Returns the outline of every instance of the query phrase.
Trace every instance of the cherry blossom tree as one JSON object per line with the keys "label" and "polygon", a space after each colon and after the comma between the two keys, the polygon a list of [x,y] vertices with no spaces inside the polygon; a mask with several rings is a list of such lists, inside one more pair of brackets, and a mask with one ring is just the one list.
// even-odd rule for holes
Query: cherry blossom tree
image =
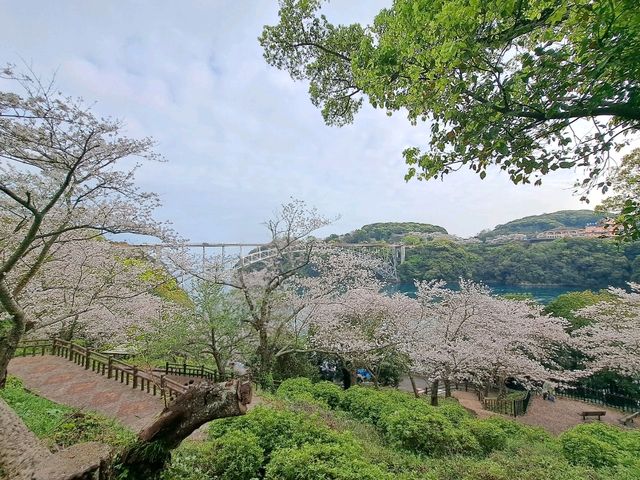
{"label": "cherry blossom tree", "polygon": [[542,381],[552,376],[559,376],[553,356],[561,346],[569,342],[564,329],[565,321],[544,315],[539,306],[529,302],[510,300],[492,295],[488,287],[461,279],[459,290],[446,289],[444,282],[421,282],[417,284],[418,292],[417,297],[424,311],[414,341],[407,352],[413,364],[413,371],[432,380],[432,401],[437,401],[435,394],[440,380],[444,381],[446,396],[450,395],[450,383],[454,380],[469,380],[486,387],[494,382],[503,388],[506,377],[514,377],[523,382]]}
{"label": "cherry blossom tree", "polygon": [[634,377],[640,376],[640,284],[630,283],[630,292],[617,288],[608,288],[614,300],[608,302],[601,302],[577,311],[578,315],[591,321],[591,323],[574,331],[574,338],[575,344],[586,356],[588,360],[586,366],[589,372],[608,370]]}
{"label": "cherry blossom tree", "polygon": [[4,383],[7,365],[23,335],[36,324],[21,305],[22,294],[40,270],[57,244],[74,242],[108,233],[134,233],[157,236],[165,233],[164,227],[153,220],[151,214],[158,203],[156,195],[139,191],[134,182],[135,169],[128,158],[155,159],[150,138],[130,139],[122,134],[122,125],[119,121],[97,117],[82,101],[66,97],[32,77],[15,74],[10,67],[2,71],[0,99],[0,219],[3,223],[0,258],[0,302],[3,312],[0,328],[0,386]]}
{"label": "cherry blossom tree", "polygon": [[19,296],[20,304],[33,325],[29,333],[38,337],[53,336],[69,340],[80,337],[99,345],[104,343],[113,344],[129,341],[136,335],[149,329],[153,322],[164,315],[175,315],[180,308],[178,304],[167,301],[157,294],[157,290],[175,280],[147,260],[141,252],[104,240],[86,240],[58,244],[54,246],[38,272]]}
{"label": "cherry blossom tree", "polygon": [[263,385],[269,385],[276,359],[286,355],[312,351],[307,341],[309,325],[320,305],[351,288],[378,285],[376,274],[380,261],[352,249],[333,246],[312,237],[315,231],[332,223],[333,219],[320,215],[315,208],[308,207],[303,201],[293,199],[281,207],[274,217],[265,223],[269,233],[268,254],[258,262],[245,265],[240,259],[218,258],[206,259],[204,269],[202,259],[173,253],[170,262],[193,277],[213,282],[236,291],[243,300],[245,313],[244,322],[252,333],[255,350],[254,372]]}
{"label": "cherry blossom tree", "polygon": [[374,374],[374,381],[378,382],[375,373],[383,362],[411,348],[415,332],[411,330],[420,326],[416,320],[421,314],[420,306],[414,299],[402,294],[389,295],[380,291],[375,283],[364,288],[351,289],[318,305],[311,320],[309,329],[311,346],[318,351],[336,356],[344,367],[354,377],[356,368],[365,368]]}

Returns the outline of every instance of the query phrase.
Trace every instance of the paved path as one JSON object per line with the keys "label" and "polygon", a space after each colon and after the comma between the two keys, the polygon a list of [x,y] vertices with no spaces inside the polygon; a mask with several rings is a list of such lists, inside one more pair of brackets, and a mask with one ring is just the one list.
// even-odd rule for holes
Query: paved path
{"label": "paved path", "polygon": [[[559,434],[568,429],[576,425],[593,421],[598,422],[597,417],[587,417],[587,421],[583,421],[580,413],[583,411],[606,411],[606,415],[600,421],[620,426],[619,420],[628,414],[599,405],[563,398],[556,398],[555,402],[544,400],[540,396],[535,395],[529,405],[526,415],[517,418],[517,420],[528,425],[539,426],[554,434]],[[629,424],[630,429],[635,424]]]}
{"label": "paved path", "polygon": [[[486,418],[497,415],[529,425],[541,427],[553,434],[557,435],[574,426],[592,421],[599,421],[592,417],[583,422],[580,413],[584,411],[607,411],[606,415],[602,417],[602,421],[611,424],[621,426],[619,420],[629,414],[598,405],[565,398],[557,398],[555,402],[549,402],[536,395],[531,399],[526,415],[516,418],[498,414],[484,409],[475,392],[469,391],[453,390],[452,395],[467,409],[471,411],[479,418]],[[412,393],[412,388],[408,378],[404,378],[399,385],[400,389]],[[426,382],[421,379],[416,379],[418,388],[424,388]],[[640,422],[636,422],[636,424],[630,423],[629,428],[637,427]],[[439,395],[444,397],[444,392],[439,387]]]}
{"label": "paved path", "polygon": [[8,372],[22,380],[26,388],[37,394],[56,402],[78,408],[97,411],[107,416],[117,419],[134,431],[138,431],[149,423],[165,407],[162,399],[99,375],[61,357],[46,355],[31,357],[17,357],[10,361]]}

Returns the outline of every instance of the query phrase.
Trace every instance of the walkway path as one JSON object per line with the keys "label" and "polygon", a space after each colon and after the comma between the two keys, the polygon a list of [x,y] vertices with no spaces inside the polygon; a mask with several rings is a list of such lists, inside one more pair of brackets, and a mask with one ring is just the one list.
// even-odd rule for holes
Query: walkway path
{"label": "walkway path", "polygon": [[[596,419],[591,419],[583,421],[580,413],[584,411],[606,411],[606,415],[600,421],[620,426],[619,420],[628,414],[599,405],[563,398],[556,398],[555,402],[547,401],[536,395],[532,399],[529,405],[526,415],[517,418],[518,421],[525,424],[542,427],[551,433],[558,434],[576,425],[593,421],[599,421]],[[635,425],[631,424],[628,426],[632,427]]]}
{"label": "walkway path", "polygon": [[165,407],[162,399],[99,375],[61,357],[46,355],[31,357],[17,357],[10,361],[8,372],[22,380],[26,388],[37,394],[56,402],[78,408],[97,411],[107,416],[117,419],[134,431],[138,431],[149,423]]}
{"label": "walkway path", "polygon": [[[607,411],[606,415],[601,418],[603,422],[620,426],[619,420],[629,414],[598,405],[565,398],[557,398],[555,402],[544,401],[540,396],[534,395],[524,416],[514,418],[501,415],[505,418],[518,421],[524,424],[540,427],[553,434],[557,435],[574,426],[584,423],[599,420],[593,418],[583,421],[580,413],[584,411]],[[459,401],[462,406],[471,411],[479,418],[487,418],[498,414],[484,409],[475,392],[469,391],[453,390],[452,395]],[[404,378],[399,385],[400,389],[412,393],[412,388],[408,378]],[[421,379],[416,379],[418,388],[423,388],[426,383]],[[638,424],[629,423],[628,427],[633,428]],[[443,396],[444,392],[439,389],[439,396]]]}

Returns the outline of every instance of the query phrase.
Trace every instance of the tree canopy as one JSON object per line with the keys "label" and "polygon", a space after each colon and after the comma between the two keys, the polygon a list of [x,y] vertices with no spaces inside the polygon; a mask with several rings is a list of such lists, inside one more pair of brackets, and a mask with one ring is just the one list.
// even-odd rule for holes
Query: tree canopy
{"label": "tree canopy", "polygon": [[409,168],[405,178],[436,179],[466,166],[484,178],[491,164],[505,171],[514,183],[541,183],[541,176],[562,168],[586,167],[587,176],[581,183],[582,187],[609,188],[602,174],[609,167],[610,154],[636,134],[640,125],[640,10],[636,0],[445,0],[395,0],[390,8],[381,10],[370,25],[333,25],[320,11],[322,0],[280,0],[279,24],[264,27],[260,40],[267,63],[289,72],[293,79],[308,81],[311,101],[320,108],[327,124],[340,126],[351,122],[366,98],[371,105],[389,113],[404,110],[412,123],[427,122],[431,130],[426,147],[408,147],[403,153]]}
{"label": "tree canopy", "polygon": [[385,242],[389,242],[393,236],[414,233],[438,233],[447,234],[447,230],[440,226],[430,224],[414,222],[384,222],[365,225],[355,231],[342,235],[332,235],[327,238],[328,241],[339,241],[347,243]]}
{"label": "tree canopy", "polygon": [[598,208],[604,211],[609,210],[616,214],[614,227],[618,235],[630,240],[636,240],[640,239],[640,148],[636,148],[623,158],[622,164],[612,172],[610,182],[614,187],[614,194],[605,200]]}

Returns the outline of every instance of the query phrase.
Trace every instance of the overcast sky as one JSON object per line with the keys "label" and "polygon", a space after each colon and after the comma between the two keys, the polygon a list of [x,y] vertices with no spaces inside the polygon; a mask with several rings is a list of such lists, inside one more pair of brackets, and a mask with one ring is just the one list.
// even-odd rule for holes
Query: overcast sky
{"label": "overcast sky", "polygon": [[[384,112],[365,107],[353,125],[341,128],[324,126],[320,112],[311,105],[305,84],[292,82],[287,74],[266,65],[257,39],[263,25],[277,22],[277,0],[106,1],[94,0],[0,0],[0,63],[30,64],[44,78],[55,73],[60,90],[96,103],[96,111],[123,119],[131,136],[153,136],[166,163],[144,165],[138,176],[142,188],[159,193],[164,204],[157,217],[171,221],[181,236],[196,241],[221,242],[253,242],[268,240],[262,222],[290,197],[303,199],[328,215],[341,215],[341,219],[321,234],[348,232],[366,223],[386,221],[413,221],[437,224],[458,235],[467,236],[516,218],[564,209],[589,208],[572,195],[573,172],[546,177],[544,187],[513,186],[504,175],[494,171],[483,181],[470,172],[458,172],[441,181],[406,183],[403,179],[406,170],[401,153],[407,146],[424,144],[429,132],[425,124],[412,127],[401,113],[389,118]],[[333,0],[326,12],[331,20],[368,22],[389,0]]]}

